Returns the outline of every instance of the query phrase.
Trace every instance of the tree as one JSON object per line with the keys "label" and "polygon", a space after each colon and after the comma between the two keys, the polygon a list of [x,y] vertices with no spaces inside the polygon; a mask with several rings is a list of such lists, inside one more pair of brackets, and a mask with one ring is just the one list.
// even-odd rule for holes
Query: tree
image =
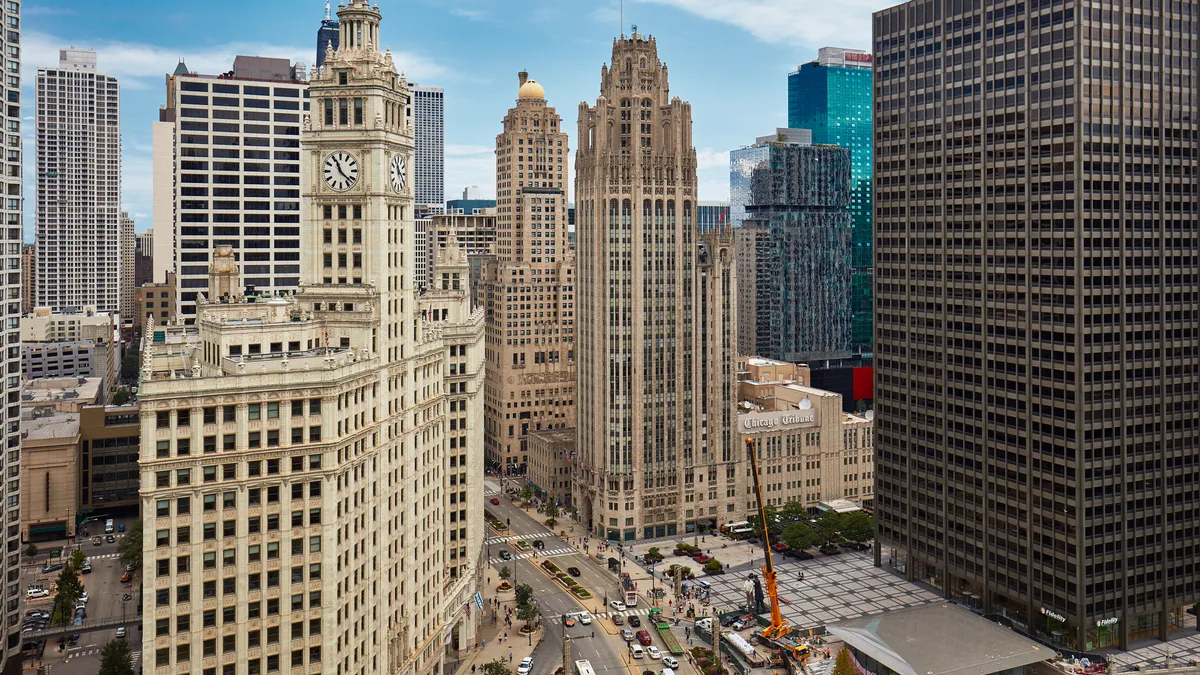
{"label": "tree", "polygon": [[544,508],[544,514],[551,519],[555,519],[560,515],[560,511],[556,505],[553,501],[548,501]]}
{"label": "tree", "polygon": [[132,396],[128,390],[122,387],[115,392],[111,401],[111,405],[124,405],[131,400]]}
{"label": "tree", "polygon": [[483,665],[483,675],[511,675],[511,672],[504,660],[505,659],[500,658]]}
{"label": "tree", "polygon": [[101,651],[101,662],[99,668],[98,675],[134,675],[131,648],[125,639],[115,639],[105,644]]}
{"label": "tree", "polygon": [[[766,505],[763,509],[773,537],[779,526],[777,509],[771,505]],[[754,536],[761,537],[763,532],[762,527],[761,518],[756,514],[749,517],[748,521],[754,529]]]}
{"label": "tree", "polygon": [[74,614],[74,608],[83,592],[83,588],[72,565],[69,563],[64,566],[59,575],[56,584],[58,593],[52,623],[56,625],[65,625],[70,622]]}
{"label": "tree", "polygon": [[809,517],[808,510],[801,501],[790,501],[783,506],[779,513],[780,522],[782,529],[794,523],[808,521]]}
{"label": "tree", "polygon": [[801,550],[807,549],[817,544],[819,538],[812,528],[807,523],[793,523],[786,528],[783,533],[782,538],[783,543],[794,549]]}
{"label": "tree", "polygon": [[512,575],[511,569],[507,566],[502,566],[498,573],[499,577],[503,580],[508,580]]}
{"label": "tree", "polygon": [[86,556],[83,551],[77,548],[72,554],[70,558],[69,564],[75,573],[80,572],[86,560]]}
{"label": "tree", "polygon": [[531,488],[527,485],[520,488],[518,492],[518,498],[522,501],[529,501],[532,499],[533,495]]}
{"label": "tree", "polygon": [[874,527],[873,520],[870,515],[862,511],[855,511],[843,515],[841,518],[841,529],[843,536],[852,541],[861,542],[874,538]]}
{"label": "tree", "polygon": [[531,587],[527,584],[518,584],[515,589],[515,600],[518,605],[525,604],[529,604],[532,599],[533,591]]}
{"label": "tree", "polygon": [[841,518],[839,513],[831,510],[823,512],[817,519],[816,525],[817,533],[822,541],[828,541],[834,538],[841,529]]}
{"label": "tree", "polygon": [[704,566],[704,570],[709,573],[719,573],[723,571],[723,566],[717,559],[713,558],[708,561]]}
{"label": "tree", "polygon": [[119,560],[125,565],[132,565],[134,570],[140,566],[142,555],[142,519],[134,520],[125,537],[120,540],[118,546]]}
{"label": "tree", "polygon": [[833,670],[833,675],[856,675],[856,670],[851,659],[851,655],[847,649],[843,647],[836,657],[835,666]]}
{"label": "tree", "polygon": [[39,549],[36,544],[30,543],[27,548],[26,553],[28,557],[32,557],[37,555]]}
{"label": "tree", "polygon": [[528,627],[539,617],[537,609],[531,604],[527,602],[525,603],[518,603],[517,608],[517,616],[518,620],[524,621]]}
{"label": "tree", "polygon": [[136,382],[139,374],[140,358],[140,349],[136,343],[132,343],[126,350],[122,358],[120,377],[121,381]]}

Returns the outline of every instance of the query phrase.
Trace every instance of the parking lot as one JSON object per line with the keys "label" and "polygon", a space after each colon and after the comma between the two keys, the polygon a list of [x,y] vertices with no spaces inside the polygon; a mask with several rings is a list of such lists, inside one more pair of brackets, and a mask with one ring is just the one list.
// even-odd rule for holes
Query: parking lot
{"label": "parking lot", "polygon": [[[81,579],[88,598],[86,605],[86,618],[88,622],[100,619],[124,617],[128,640],[135,653],[135,670],[140,658],[141,632],[138,614],[141,570],[134,572],[127,583],[120,580],[125,571],[118,558],[118,543],[125,535],[114,531],[113,542],[106,541],[102,524],[91,523],[91,534],[100,533],[100,545],[94,544],[92,537],[84,538],[79,546],[91,564],[91,572],[82,574]],[[37,665],[52,666],[56,675],[93,674],[99,671],[99,650],[109,641],[116,638],[117,627],[111,629],[80,633],[78,639],[52,637],[47,639],[41,658],[26,658],[26,667]],[[59,575],[59,571],[46,572],[43,567],[44,559],[35,564],[24,565],[22,569],[22,592],[34,584],[50,590]],[[52,612],[54,604],[53,596],[26,600],[25,612]],[[62,547],[62,559],[68,558],[75,548]]]}

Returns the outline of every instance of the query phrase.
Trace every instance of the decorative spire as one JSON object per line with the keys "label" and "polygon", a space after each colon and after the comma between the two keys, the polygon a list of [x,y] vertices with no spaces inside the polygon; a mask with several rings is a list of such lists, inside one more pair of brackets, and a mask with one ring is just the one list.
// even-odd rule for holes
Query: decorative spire
{"label": "decorative spire", "polygon": [[325,21],[331,21],[331,6],[329,0],[326,0],[325,5],[325,18],[324,16]]}

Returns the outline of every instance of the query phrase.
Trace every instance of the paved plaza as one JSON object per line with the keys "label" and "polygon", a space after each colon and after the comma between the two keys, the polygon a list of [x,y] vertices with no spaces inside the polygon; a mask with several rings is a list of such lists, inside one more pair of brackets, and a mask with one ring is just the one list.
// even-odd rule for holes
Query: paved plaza
{"label": "paved plaza", "polygon": [[[814,560],[800,561],[781,557],[775,558],[783,616],[796,628],[803,629],[835,623],[871,614],[945,601],[940,595],[903,579],[883,569],[874,567],[869,553],[847,551],[835,556],[818,555]],[[742,586],[748,574],[754,572],[762,576],[754,565],[731,570],[723,575],[702,577],[712,588],[712,606],[725,610],[743,606],[745,597]],[[797,579],[802,570],[805,576],[803,582]]]}

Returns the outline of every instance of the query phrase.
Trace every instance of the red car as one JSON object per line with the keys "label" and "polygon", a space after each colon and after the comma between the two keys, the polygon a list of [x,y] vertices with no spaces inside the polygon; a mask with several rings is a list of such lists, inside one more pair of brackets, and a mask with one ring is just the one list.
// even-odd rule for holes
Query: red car
{"label": "red car", "polygon": [[496,498],[491,498],[489,502],[493,505],[499,505],[500,501]]}
{"label": "red car", "polygon": [[636,634],[636,638],[641,645],[646,646],[650,645],[652,641],[651,637],[647,630],[643,629],[644,630],[639,630]]}

